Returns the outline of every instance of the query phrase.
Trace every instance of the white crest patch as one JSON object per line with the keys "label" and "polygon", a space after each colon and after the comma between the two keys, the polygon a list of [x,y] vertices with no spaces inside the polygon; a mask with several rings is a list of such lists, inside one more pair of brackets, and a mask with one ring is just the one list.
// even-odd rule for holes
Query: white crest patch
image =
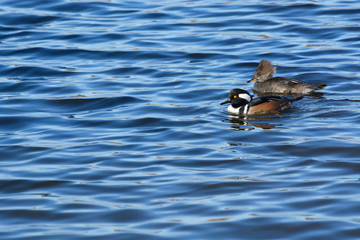
{"label": "white crest patch", "polygon": [[239,98],[244,99],[248,102],[252,101],[251,100],[251,96],[245,93],[242,93],[238,95]]}

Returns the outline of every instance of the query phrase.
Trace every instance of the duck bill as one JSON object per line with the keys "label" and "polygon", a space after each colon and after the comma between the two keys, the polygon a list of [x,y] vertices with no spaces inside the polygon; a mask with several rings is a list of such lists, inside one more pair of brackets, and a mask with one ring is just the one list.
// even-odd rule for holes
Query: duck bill
{"label": "duck bill", "polygon": [[255,77],[250,80],[246,82],[249,83],[257,80]]}
{"label": "duck bill", "polygon": [[230,99],[227,99],[227,100],[219,104],[221,105],[225,104],[230,103]]}

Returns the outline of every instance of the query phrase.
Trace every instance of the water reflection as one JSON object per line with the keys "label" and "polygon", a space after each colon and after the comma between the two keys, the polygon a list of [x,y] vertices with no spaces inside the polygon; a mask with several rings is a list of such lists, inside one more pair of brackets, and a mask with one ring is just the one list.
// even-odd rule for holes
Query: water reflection
{"label": "water reflection", "polygon": [[251,117],[237,116],[229,115],[229,119],[228,119],[232,126],[230,128],[234,130],[240,130],[245,131],[254,130],[255,128],[270,129],[274,128],[278,126],[281,126],[281,124],[271,124],[267,122],[258,122],[256,121],[263,120],[271,120],[279,118],[281,116],[261,117]]}

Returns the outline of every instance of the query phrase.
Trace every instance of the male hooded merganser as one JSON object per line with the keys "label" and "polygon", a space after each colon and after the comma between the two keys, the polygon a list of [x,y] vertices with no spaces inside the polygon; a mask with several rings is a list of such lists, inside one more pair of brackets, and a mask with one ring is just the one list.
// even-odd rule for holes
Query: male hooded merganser
{"label": "male hooded merganser", "polygon": [[253,79],[252,79],[247,82],[258,81],[254,84],[253,88],[255,92],[266,93],[271,93],[294,94],[309,94],[316,90],[320,90],[327,86],[327,84],[310,85],[299,80],[290,78],[278,77],[272,77],[275,73],[276,69],[271,63],[270,61],[265,60],[261,60],[258,66],[255,71]]}
{"label": "male hooded merganser", "polygon": [[241,89],[234,89],[229,92],[229,97],[226,101],[220,104],[232,103],[228,108],[228,113],[235,115],[253,115],[268,114],[272,114],[280,112],[285,110],[289,108],[290,104],[295,101],[302,99],[302,96],[300,97],[290,99],[285,97],[277,96],[272,96],[260,97],[253,99],[251,95],[245,90]]}

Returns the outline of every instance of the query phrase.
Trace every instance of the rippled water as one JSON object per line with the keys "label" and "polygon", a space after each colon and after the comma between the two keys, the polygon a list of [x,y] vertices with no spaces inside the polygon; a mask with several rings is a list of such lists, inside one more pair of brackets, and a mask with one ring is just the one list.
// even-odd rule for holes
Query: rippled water
{"label": "rippled water", "polygon": [[[9,0],[0,2],[0,135],[1,164],[0,235],[3,239],[360,239],[360,105],[360,4],[356,1],[138,1],[47,1],[39,0],[17,1]],[[251,91],[253,85],[248,83],[260,59],[268,59],[278,66],[277,76],[294,77],[313,84],[328,83],[323,96],[308,96],[294,104],[291,110],[279,115],[256,117],[246,120],[229,117],[224,106],[219,105],[227,96],[229,90],[237,86]]]}

